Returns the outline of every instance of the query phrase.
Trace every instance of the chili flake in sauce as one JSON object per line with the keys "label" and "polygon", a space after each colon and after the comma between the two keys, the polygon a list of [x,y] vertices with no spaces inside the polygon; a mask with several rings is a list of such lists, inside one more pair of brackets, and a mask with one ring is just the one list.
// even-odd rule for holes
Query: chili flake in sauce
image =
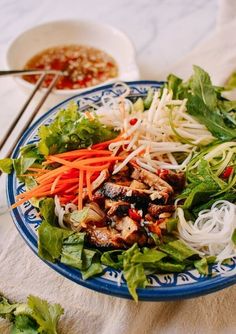
{"label": "chili flake in sauce", "polygon": [[[118,67],[116,61],[109,55],[103,51],[96,48],[82,45],[70,45],[66,46],[60,46],[49,48],[39,53],[30,59],[26,64],[24,68],[27,69],[35,69],[58,70],[63,71],[64,75],[59,78],[56,87],[58,89],[78,89],[93,86],[101,83],[107,80],[118,76]],[[25,75],[23,78],[27,81],[34,84],[39,79],[39,75]],[[44,87],[48,87],[53,77],[52,75],[47,75],[43,85]]]}

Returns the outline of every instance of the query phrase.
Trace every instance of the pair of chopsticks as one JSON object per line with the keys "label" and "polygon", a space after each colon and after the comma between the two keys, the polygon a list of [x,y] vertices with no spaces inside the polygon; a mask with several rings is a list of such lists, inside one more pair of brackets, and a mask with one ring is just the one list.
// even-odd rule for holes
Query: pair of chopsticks
{"label": "pair of chopsticks", "polygon": [[[26,74],[28,75],[37,74],[41,74],[41,75],[29,97],[21,108],[4,136],[0,142],[0,150],[2,149],[10,135],[15,128],[23,114],[35,95],[42,85],[44,81],[47,74],[55,75],[53,79],[40,100],[31,114],[29,118],[12,144],[5,157],[8,158],[11,156],[14,149],[17,143],[25,131],[29,126],[37,114],[51,92],[55,86],[58,80],[60,75],[63,75],[63,72],[59,71],[51,70],[10,70],[8,71],[0,71],[0,76],[14,76]],[[2,173],[0,170],[0,177]]]}

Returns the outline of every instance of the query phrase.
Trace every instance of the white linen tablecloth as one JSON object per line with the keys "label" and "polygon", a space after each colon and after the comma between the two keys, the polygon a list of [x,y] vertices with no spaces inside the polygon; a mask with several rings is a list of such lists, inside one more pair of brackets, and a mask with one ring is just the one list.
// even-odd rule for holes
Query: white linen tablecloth
{"label": "white linen tablecloth", "polygon": [[[59,302],[66,311],[60,322],[60,333],[67,334],[101,334],[113,334],[176,333],[201,333],[205,334],[216,333],[232,334],[236,332],[235,302],[236,298],[236,288],[233,286],[213,294],[189,300],[183,300],[172,302],[142,302],[138,303],[104,295],[82,287],[63,277],[51,269],[32,252],[20,236],[11,220],[9,213],[0,216],[0,289],[9,299],[24,301],[30,293],[53,302]],[[163,78],[171,70],[177,74],[186,77],[191,73],[192,64],[198,64],[210,72],[215,84],[222,84],[230,73],[236,68],[236,1],[232,0],[220,1],[220,11],[215,32],[204,41],[184,59],[174,66],[163,71]],[[0,334],[9,334],[9,326],[6,321],[0,320]]]}

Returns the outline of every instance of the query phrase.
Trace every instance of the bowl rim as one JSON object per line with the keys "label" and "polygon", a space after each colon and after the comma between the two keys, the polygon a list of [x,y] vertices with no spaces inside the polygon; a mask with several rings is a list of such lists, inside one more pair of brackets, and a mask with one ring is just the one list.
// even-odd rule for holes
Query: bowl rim
{"label": "bowl rim", "polygon": [[[48,25],[61,24],[59,23],[69,24],[73,23],[93,25],[98,26],[109,29],[109,30],[119,34],[129,44],[130,56],[132,60],[130,63],[136,76],[134,79],[139,79],[140,75],[140,71],[137,64],[136,57],[136,48],[132,40],[123,30],[116,27],[107,23],[98,20],[84,19],[71,19],[62,19],[46,21],[28,28],[19,33],[16,37],[12,38],[7,45],[6,49],[5,58],[5,62],[7,69],[11,70],[12,69],[9,62],[9,56],[16,41],[24,35],[34,30],[35,29],[43,27]],[[109,79],[103,82],[93,86],[85,88],[75,89],[54,89],[53,94],[65,96],[70,95],[74,95],[82,93],[94,88],[98,88],[106,85],[114,83],[115,81],[119,81],[123,80],[119,77]],[[15,81],[20,84],[20,85],[32,90],[35,86],[34,84],[30,83],[20,77],[14,77]],[[42,92],[46,91],[46,87],[41,89]]]}
{"label": "bowl rim", "polygon": [[[171,286],[160,286],[155,288],[155,294],[152,288],[138,289],[139,301],[147,301],[151,302],[162,301],[169,301],[192,298],[212,293],[230,286],[236,283],[236,274],[229,276],[225,276],[219,275],[211,277],[201,278],[196,282]],[[121,286],[116,285],[112,282],[102,277],[91,278],[88,280],[82,280],[80,273],[77,269],[69,267],[69,272],[67,266],[59,262],[53,263],[47,261],[39,258],[50,267],[63,276],[78,284],[95,291],[109,295],[128,299],[132,299],[127,289],[127,285],[122,283]],[[13,158],[17,156],[20,147],[31,133],[41,122],[46,120],[49,115],[66,103],[74,99],[78,99],[88,94],[96,94],[105,90],[111,89],[114,85],[110,84],[103,87],[94,88],[80,94],[77,94],[55,105],[37,119],[25,132],[17,144],[12,155]],[[16,227],[22,237],[34,253],[38,256],[38,250],[37,237],[35,242],[34,238],[25,225],[17,207],[11,211],[11,216]],[[10,173],[7,177],[6,192],[7,190],[7,198],[9,206],[13,204],[14,196],[13,185],[14,177],[14,173]],[[126,82],[129,86],[134,87],[138,85],[162,86],[164,83],[163,81],[145,80],[134,81]],[[186,272],[181,273],[186,275]]]}

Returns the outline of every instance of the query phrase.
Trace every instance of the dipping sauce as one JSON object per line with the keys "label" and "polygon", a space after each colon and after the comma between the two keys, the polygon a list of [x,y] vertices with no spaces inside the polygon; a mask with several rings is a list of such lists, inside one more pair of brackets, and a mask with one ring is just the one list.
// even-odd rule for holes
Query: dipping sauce
{"label": "dipping sauce", "polygon": [[[96,48],[80,45],[67,45],[63,46],[58,46],[46,49],[32,57],[26,64],[24,68],[27,69],[35,69],[58,70],[63,71],[64,75],[60,77],[56,85],[56,89],[79,89],[94,86],[107,80],[118,76],[118,67],[116,61],[109,55],[103,51]],[[36,83],[40,76],[41,75],[26,75],[22,77],[27,81],[34,84]],[[53,75],[47,75],[43,85],[44,87],[48,87],[53,78]]]}

